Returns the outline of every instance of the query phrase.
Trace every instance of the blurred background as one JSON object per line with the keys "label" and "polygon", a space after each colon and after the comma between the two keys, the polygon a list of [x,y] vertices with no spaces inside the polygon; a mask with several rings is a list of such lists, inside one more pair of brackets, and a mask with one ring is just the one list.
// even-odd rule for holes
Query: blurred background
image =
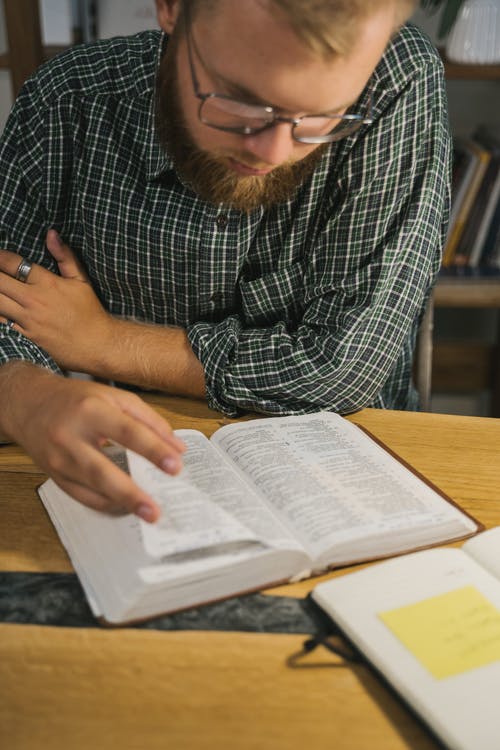
{"label": "blurred background", "polygon": [[[434,313],[431,407],[432,411],[485,416],[500,416],[500,276],[493,278],[460,279],[449,293],[453,280],[445,279],[444,293],[437,295]],[[0,133],[4,126],[16,92],[25,78],[39,63],[71,45],[111,36],[132,34],[143,30],[157,27],[153,0],[0,0]],[[451,128],[456,137],[469,138],[479,125],[485,125],[500,138],[500,64],[483,66],[447,65],[447,81]],[[432,15],[420,8],[412,20],[426,32],[438,47],[445,42],[437,38],[441,10]]]}

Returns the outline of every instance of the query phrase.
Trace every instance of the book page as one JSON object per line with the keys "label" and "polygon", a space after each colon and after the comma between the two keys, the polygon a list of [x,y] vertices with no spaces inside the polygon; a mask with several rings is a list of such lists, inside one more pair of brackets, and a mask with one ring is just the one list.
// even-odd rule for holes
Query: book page
{"label": "book page", "polygon": [[141,521],[141,529],[145,547],[149,554],[158,557],[196,552],[216,546],[221,553],[225,545],[227,554],[240,543],[261,544],[275,548],[293,549],[299,546],[288,531],[271,513],[254,489],[244,481],[227,461],[202,434],[192,430],[180,430],[175,432],[189,447],[184,455],[184,469],[177,477],[166,474],[142,457],[127,450],[130,471],[134,480],[150,494],[162,508],[162,515],[156,524],[148,524]]}
{"label": "book page", "polygon": [[387,536],[401,544],[401,531],[411,529],[412,533],[419,525],[428,528],[439,528],[440,524],[456,521],[458,530],[468,529],[473,532],[476,526],[353,424],[333,413],[324,412],[302,417],[286,417],[253,421],[221,428],[212,439],[255,484],[272,509],[290,528],[313,558],[318,558],[333,545],[352,544],[353,540]]}
{"label": "book page", "polygon": [[500,579],[500,527],[495,527],[477,535],[474,539],[469,540],[463,545],[462,549],[493,575]]}

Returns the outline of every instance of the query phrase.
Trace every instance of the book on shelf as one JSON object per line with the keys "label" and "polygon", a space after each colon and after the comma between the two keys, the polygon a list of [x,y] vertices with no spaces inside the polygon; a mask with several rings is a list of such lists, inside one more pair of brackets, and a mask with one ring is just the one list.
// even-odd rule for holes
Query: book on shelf
{"label": "book on shelf", "polygon": [[460,549],[440,548],[421,551],[383,562],[318,585],[313,589],[312,598],[330,617],[355,648],[450,750],[498,750],[500,743],[499,697],[500,693],[500,526],[480,534],[466,542]]}
{"label": "book on shelf", "polygon": [[474,138],[480,145],[488,150],[490,154],[490,159],[472,207],[467,224],[455,253],[455,263],[466,264],[472,267],[476,267],[482,264],[482,259],[486,237],[497,205],[500,197],[500,140],[484,126],[480,126],[474,134]]}
{"label": "book on shelf", "polygon": [[449,220],[448,225],[447,242],[455,225],[458,214],[464,200],[477,165],[476,155],[470,146],[470,141],[456,136],[453,139],[453,161],[451,191],[451,203]]}
{"label": "book on shelf", "polygon": [[493,222],[496,210],[500,207],[500,154],[496,162],[496,172],[491,181],[487,186],[487,192],[486,199],[476,236],[472,245],[470,253],[469,265],[475,267],[488,262],[487,245],[487,241],[489,230]]}
{"label": "book on shelf", "polygon": [[473,268],[479,266],[482,261],[483,249],[491,220],[500,195],[500,154],[496,159],[492,158],[484,177],[473,206],[466,226],[455,253],[454,261],[455,265],[467,265]]}
{"label": "book on shelf", "polygon": [[470,158],[470,168],[464,172],[461,182],[459,177],[455,178],[455,201],[452,196],[452,208],[447,237],[443,254],[443,267],[451,266],[456,260],[456,252],[470,216],[476,198],[478,194],[491,157],[491,152],[473,139],[466,139],[459,142],[461,146],[469,152]]}
{"label": "book on shelf", "polygon": [[109,623],[117,624],[148,618],[311,575],[331,568],[392,555],[476,534],[482,526],[359,427],[334,413],[320,412],[312,415],[256,419],[219,428],[209,440],[197,430],[176,431],[188,446],[183,473],[172,478],[136,454],[115,449],[117,462],[126,460],[131,476],[162,506],[162,517],[156,524],[147,524],[134,516],[108,517],[76,502],[49,479],[38,491],[51,519],[68,552],[94,614]]}
{"label": "book on shelf", "polygon": [[476,130],[471,139],[454,138],[452,190],[452,204],[447,238],[443,255],[443,275],[463,275],[460,269],[467,268],[476,269],[472,276],[494,275],[498,265],[496,247],[498,212],[500,201],[500,139],[495,130],[482,124]]}
{"label": "book on shelf", "polygon": [[495,209],[485,242],[483,253],[483,262],[485,267],[500,272],[500,200]]}
{"label": "book on shelf", "polygon": [[[491,211],[491,218],[487,227],[484,241],[481,252],[481,264],[492,269],[500,269],[500,188],[497,186],[500,181],[500,165],[497,174],[497,180],[493,191],[499,193],[496,197],[491,196],[491,205],[487,206]],[[500,137],[488,132],[487,135],[496,151],[497,157],[500,153]]]}

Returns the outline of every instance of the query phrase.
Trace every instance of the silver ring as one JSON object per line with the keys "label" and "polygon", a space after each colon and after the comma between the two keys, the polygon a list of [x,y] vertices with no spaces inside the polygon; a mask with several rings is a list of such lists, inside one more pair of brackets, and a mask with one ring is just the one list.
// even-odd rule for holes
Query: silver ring
{"label": "silver ring", "polygon": [[23,258],[20,263],[18,267],[16,272],[15,279],[20,281],[26,283],[30,272],[32,268],[32,264],[27,260]]}
{"label": "silver ring", "polygon": [[6,323],[7,328],[12,329],[15,324],[15,321],[9,319]]}

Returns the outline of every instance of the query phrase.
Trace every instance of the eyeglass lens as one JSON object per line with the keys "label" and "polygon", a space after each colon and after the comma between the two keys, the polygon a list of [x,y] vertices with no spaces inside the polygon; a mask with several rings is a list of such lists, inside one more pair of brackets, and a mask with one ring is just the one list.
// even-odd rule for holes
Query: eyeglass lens
{"label": "eyeglass lens", "polygon": [[[248,105],[229,98],[213,95],[203,100],[200,107],[200,118],[203,123],[213,127],[245,134],[256,133],[268,127],[276,120],[273,111],[267,112],[265,107]],[[361,124],[361,119],[353,115],[351,120],[340,117],[305,116],[293,128],[293,134],[295,138],[307,138],[324,137],[330,140],[336,140],[357,130]]]}

